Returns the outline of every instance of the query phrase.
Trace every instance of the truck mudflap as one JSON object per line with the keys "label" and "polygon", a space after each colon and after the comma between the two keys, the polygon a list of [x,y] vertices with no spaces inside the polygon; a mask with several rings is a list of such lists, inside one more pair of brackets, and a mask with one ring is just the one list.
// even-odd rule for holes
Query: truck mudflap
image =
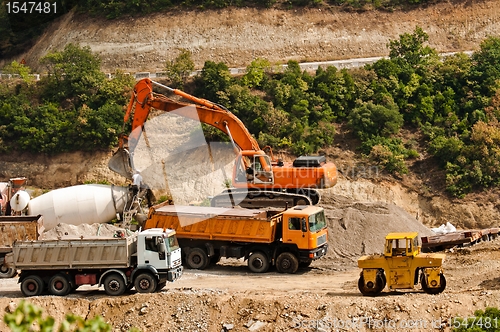
{"label": "truck mudflap", "polygon": [[303,259],[310,259],[315,260],[320,258],[326,255],[327,253],[328,247],[328,243],[325,243],[325,244],[319,247],[312,250],[304,250],[300,251],[300,258]]}
{"label": "truck mudflap", "polygon": [[172,282],[178,279],[182,276],[183,271],[183,267],[181,266],[178,267],[170,270],[169,270],[167,274],[167,280],[171,282]]}

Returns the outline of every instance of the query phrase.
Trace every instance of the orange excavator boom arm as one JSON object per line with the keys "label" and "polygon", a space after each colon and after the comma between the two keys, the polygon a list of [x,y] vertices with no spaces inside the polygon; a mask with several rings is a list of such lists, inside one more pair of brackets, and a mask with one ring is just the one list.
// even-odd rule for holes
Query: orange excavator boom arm
{"label": "orange excavator boom arm", "polygon": [[[131,115],[133,115],[132,124],[132,131],[129,137],[129,146],[134,146],[139,138],[141,131],[136,129],[143,126],[148,118],[151,108],[168,112],[173,112],[184,117],[194,119],[217,128],[230,136],[238,147],[243,150],[248,150],[261,151],[257,142],[249,132],[245,126],[233,113],[221,106],[204,99],[195,97],[177,89],[173,89],[167,86],[154,82],[149,79],[143,79],[135,85],[133,94],[124,117],[124,123],[128,122]],[[196,104],[191,104],[177,101],[162,95],[153,93],[153,84],[159,85],[173,93],[191,101]]]}

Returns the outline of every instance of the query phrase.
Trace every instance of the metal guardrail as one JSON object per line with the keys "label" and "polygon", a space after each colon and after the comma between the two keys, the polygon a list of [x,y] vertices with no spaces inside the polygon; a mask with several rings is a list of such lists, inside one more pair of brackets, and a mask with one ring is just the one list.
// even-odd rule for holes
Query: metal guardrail
{"label": "metal guardrail", "polygon": [[[339,60],[315,62],[309,62],[299,63],[300,69],[307,71],[315,71],[320,67],[326,69],[327,67],[334,66],[338,69],[342,69],[357,68],[362,67],[368,64],[372,64],[379,60],[387,57],[370,57],[366,58],[359,58],[355,59]],[[166,78],[166,72],[137,72],[135,73],[124,73],[128,75],[133,75],[136,80],[139,80],[145,78]],[[240,75],[245,74],[247,68],[229,68],[231,75]],[[11,79],[20,78],[20,75],[16,74],[5,74],[0,71],[0,79]],[[465,51],[463,52],[452,52],[439,54],[442,59],[457,53],[464,53],[468,55],[472,55],[473,51]],[[275,70],[284,70],[287,66],[285,63],[284,65],[274,66]],[[195,71],[191,72],[189,76],[197,76],[201,73],[200,69]],[[37,82],[43,74],[41,74],[31,74]],[[114,76],[109,73],[106,73],[107,78],[110,79]]]}

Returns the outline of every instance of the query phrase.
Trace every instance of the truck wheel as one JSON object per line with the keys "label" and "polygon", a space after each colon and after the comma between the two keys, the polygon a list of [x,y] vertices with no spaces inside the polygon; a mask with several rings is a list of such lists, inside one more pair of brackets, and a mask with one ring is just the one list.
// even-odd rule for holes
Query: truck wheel
{"label": "truck wheel", "polygon": [[17,270],[12,268],[9,268],[2,264],[0,268],[0,278],[10,278],[14,277],[17,273]]}
{"label": "truck wheel", "polygon": [[248,259],[248,266],[251,271],[255,273],[262,273],[266,272],[269,268],[269,259],[263,252],[257,251],[253,253],[252,253]]}
{"label": "truck wheel", "polygon": [[376,296],[380,294],[384,288],[385,287],[383,273],[382,275],[379,271],[377,274],[375,283],[370,283],[366,286],[362,272],[358,281],[358,288],[363,295],[368,296]]}
{"label": "truck wheel", "polygon": [[126,286],[125,282],[122,277],[118,274],[116,273],[112,273],[105,278],[104,283],[104,289],[107,294],[111,296],[116,296],[121,295],[125,292],[127,287]]}
{"label": "truck wheel", "polygon": [[283,252],[277,257],[276,264],[276,269],[281,273],[286,273],[293,274],[297,271],[299,263],[297,257],[293,254],[289,252]]}
{"label": "truck wheel", "polygon": [[149,273],[140,273],[136,278],[134,284],[136,290],[140,293],[151,293],[155,292],[158,285],[158,283],[155,277]]}
{"label": "truck wheel", "polygon": [[32,275],[27,277],[22,281],[21,286],[21,291],[25,297],[33,296],[37,296],[41,294],[45,286],[43,281],[39,276],[35,275]]}
{"label": "truck wheel", "polygon": [[312,259],[308,259],[307,261],[299,262],[299,267],[302,268],[307,268],[311,265],[313,261]]}
{"label": "truck wheel", "polygon": [[437,288],[432,288],[428,287],[427,282],[423,274],[422,273],[421,282],[421,286],[425,293],[434,295],[443,292],[446,287],[446,280],[443,274],[440,274],[440,286]]}
{"label": "truck wheel", "polygon": [[160,282],[162,283],[158,283],[157,288],[156,286],[155,292],[159,292],[166,286],[167,282]]}
{"label": "truck wheel", "polygon": [[202,270],[206,268],[209,264],[209,260],[207,255],[203,249],[199,248],[193,248],[188,254],[186,258],[186,262],[189,267],[193,269],[198,269]]}
{"label": "truck wheel", "polygon": [[65,275],[59,273],[59,274],[54,275],[49,281],[48,285],[48,289],[50,294],[60,296],[64,296],[68,294],[71,290],[72,289],[68,279],[67,279]]}

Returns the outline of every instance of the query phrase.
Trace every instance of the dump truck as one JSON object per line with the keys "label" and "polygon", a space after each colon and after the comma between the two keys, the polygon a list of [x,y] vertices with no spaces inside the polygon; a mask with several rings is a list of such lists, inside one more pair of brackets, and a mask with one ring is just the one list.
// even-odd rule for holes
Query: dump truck
{"label": "dump truck", "polygon": [[43,218],[40,214],[35,216],[0,216],[0,261],[2,264],[0,267],[0,278],[10,278],[15,276],[17,272],[14,268],[9,268],[3,264],[5,255],[12,252],[13,243],[17,240],[21,240],[28,241],[37,240],[43,231]]}
{"label": "dump truck", "polygon": [[168,281],[174,281],[182,275],[181,253],[174,230],[150,229],[139,233],[135,233],[127,237],[98,237],[62,238],[51,240],[27,241],[16,241],[13,246],[12,252],[6,255],[5,262],[8,266],[21,271],[19,279],[20,289],[24,296],[38,296],[46,291],[52,295],[64,296],[75,290],[81,285],[102,285],[108,295],[117,296],[134,287],[139,293],[150,293],[161,290]]}
{"label": "dump truck", "polygon": [[421,248],[419,245],[417,232],[408,232],[406,233],[390,233],[386,236],[384,250],[383,254],[370,255],[364,256],[358,259],[358,266],[362,269],[358,283],[358,288],[363,295],[370,296],[375,296],[380,294],[387,284],[389,290],[404,289],[412,289],[420,282],[423,291],[429,294],[438,294],[444,291],[446,284],[442,266],[445,258],[445,254],[441,254],[421,253]]}
{"label": "dump truck", "polygon": [[249,269],[253,272],[260,273],[266,272],[270,266],[275,266],[279,273],[295,273],[299,266],[309,266],[313,260],[319,259],[327,253],[327,227],[324,211],[321,207],[309,205],[296,206],[275,214],[265,210],[253,209],[171,205],[164,203],[151,207],[144,225],[145,229],[153,228],[172,229],[176,230],[184,261],[186,266],[194,269],[204,269],[211,263],[217,263],[220,258],[243,258],[247,261]]}

